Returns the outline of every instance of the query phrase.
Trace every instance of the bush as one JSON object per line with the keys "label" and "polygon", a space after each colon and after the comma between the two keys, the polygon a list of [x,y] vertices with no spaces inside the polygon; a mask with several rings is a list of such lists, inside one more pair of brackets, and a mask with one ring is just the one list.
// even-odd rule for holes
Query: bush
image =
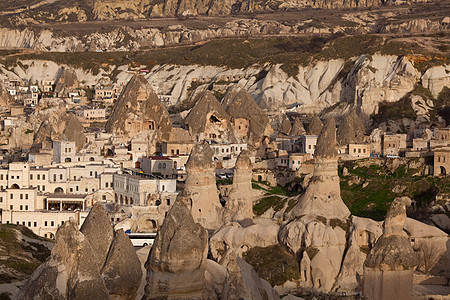
{"label": "bush", "polygon": [[249,250],[245,253],[243,255],[244,260],[252,266],[261,278],[262,278],[269,282],[272,286],[276,285],[280,285],[290,280],[295,280],[300,278],[298,263],[295,256],[287,252],[278,244],[277,245],[266,247],[256,247]]}

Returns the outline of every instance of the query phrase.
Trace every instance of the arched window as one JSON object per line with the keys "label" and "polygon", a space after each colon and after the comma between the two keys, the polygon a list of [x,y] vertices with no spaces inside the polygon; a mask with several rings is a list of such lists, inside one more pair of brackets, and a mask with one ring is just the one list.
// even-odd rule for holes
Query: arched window
{"label": "arched window", "polygon": [[63,188],[59,187],[57,187],[56,189],[55,187],[54,193],[59,194],[65,193],[64,192]]}

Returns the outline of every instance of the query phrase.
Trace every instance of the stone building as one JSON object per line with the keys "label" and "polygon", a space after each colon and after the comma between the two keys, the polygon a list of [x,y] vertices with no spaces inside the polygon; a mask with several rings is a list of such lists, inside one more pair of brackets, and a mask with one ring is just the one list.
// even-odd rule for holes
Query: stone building
{"label": "stone building", "polygon": [[115,202],[116,204],[123,205],[153,206],[164,201],[170,203],[176,196],[176,179],[161,179],[152,177],[132,175],[124,173],[125,174],[113,174],[113,183]]}
{"label": "stone building", "polygon": [[19,224],[27,227],[38,235],[50,238],[54,238],[57,228],[62,224],[72,218],[81,225],[87,214],[85,211],[86,206],[85,195],[47,194],[49,195],[43,195],[38,192],[37,188],[8,188],[0,191],[0,220],[2,224]]}
{"label": "stone building", "polygon": [[302,153],[308,153],[312,155],[314,155],[315,149],[317,143],[318,137],[317,135],[301,135],[298,140],[299,148],[299,152]]}
{"label": "stone building", "polygon": [[406,139],[407,135],[405,134],[384,134],[383,136],[382,149],[383,153],[381,154],[384,156],[398,156],[400,155],[402,151],[406,150]]}
{"label": "stone building", "polygon": [[450,148],[448,147],[446,148],[439,148],[434,150],[434,175],[437,176],[446,176],[449,174],[450,168]]}

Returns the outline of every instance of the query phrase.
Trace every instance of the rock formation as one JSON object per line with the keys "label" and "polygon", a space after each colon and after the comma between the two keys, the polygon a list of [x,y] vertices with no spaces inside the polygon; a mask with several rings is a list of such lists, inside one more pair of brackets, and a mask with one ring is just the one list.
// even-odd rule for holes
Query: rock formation
{"label": "rock formation", "polygon": [[329,218],[347,218],[350,214],[348,209],[341,199],[339,181],[337,170],[336,132],[334,119],[330,118],[324,127],[318,139],[314,155],[315,159],[315,164],[313,176],[305,193],[299,200],[292,212],[292,216],[299,216],[307,214],[312,214],[322,216]]}
{"label": "rock formation", "polygon": [[250,157],[250,152],[244,149],[240,154],[236,162],[234,171],[233,184],[232,188],[225,206],[227,217],[226,215],[225,220],[240,221],[249,220],[253,219],[253,193],[251,179],[252,181],[252,165]]}
{"label": "rock formation", "polygon": [[290,219],[280,230],[279,237],[280,243],[299,257],[301,261],[300,270],[302,270],[304,281],[301,285],[323,291],[331,291],[341,268],[341,264],[346,247],[346,233],[348,226],[350,212],[341,199],[339,181],[337,170],[336,132],[334,119],[330,118],[326,123],[319,137],[316,147],[314,172],[306,191],[298,200],[297,204],[291,212]]}
{"label": "rock formation", "polygon": [[210,251],[211,255],[215,260],[220,261],[227,250],[231,248],[240,256],[249,249],[256,247],[266,247],[278,244],[278,235],[279,225],[275,222],[269,219],[254,219],[254,224],[244,227],[235,222],[231,222],[220,228],[210,239]]}
{"label": "rock formation", "polygon": [[187,17],[207,15],[209,16],[224,15],[239,13],[243,14],[247,13],[268,12],[291,10],[297,10],[310,7],[324,9],[359,8],[412,3],[412,1],[388,1],[372,0],[363,2],[353,1],[328,1],[322,0],[314,2],[287,0],[281,3],[273,3],[255,2],[247,0],[243,1],[232,0],[232,1],[215,0],[208,2],[198,0],[192,1],[182,0],[177,2],[168,0],[153,2],[146,0],[130,0],[103,1],[97,0],[93,1],[68,3],[60,0],[55,0],[42,3],[26,8],[20,2],[8,8],[7,13],[12,14],[9,21],[15,24],[23,24],[27,22],[37,22],[42,20],[53,21],[64,21],[74,19],[80,22],[91,21],[95,20],[100,21],[143,19],[147,17]]}
{"label": "rock formation", "polygon": [[11,101],[11,97],[7,90],[6,89],[3,83],[0,83],[0,110],[7,109],[8,109]]}
{"label": "rock formation", "polygon": [[17,295],[17,299],[130,299],[134,299],[142,277],[139,260],[129,239],[122,231],[116,232],[115,237],[111,238],[112,226],[100,204],[95,204],[85,221],[87,225],[82,227],[84,232],[78,231],[78,225],[71,219],[59,227],[56,236],[56,242],[47,261],[36,270]]}
{"label": "rock formation", "polygon": [[291,132],[290,130],[290,135],[297,136],[306,134],[306,129],[305,131],[302,121],[301,122],[300,118],[296,118],[292,127]]}
{"label": "rock formation", "polygon": [[100,275],[100,271],[92,248],[89,242],[83,234],[79,231],[75,222],[71,220],[62,225],[58,230],[56,236],[56,242],[48,260],[38,268],[17,295],[17,299],[109,299],[108,293],[105,285]]}
{"label": "rock formation", "polygon": [[143,299],[203,299],[203,290],[205,283],[205,279],[206,261],[208,249],[208,235],[206,230],[200,225],[195,222],[186,204],[191,199],[179,197],[169,211],[151,249],[148,259],[145,265],[147,272],[147,282]]}
{"label": "rock formation", "polygon": [[320,134],[323,127],[323,124],[319,117],[316,114],[316,117],[315,115],[308,126],[307,130],[307,134],[309,135],[318,135]]}
{"label": "rock formation", "polygon": [[55,84],[54,94],[58,97],[68,97],[68,93],[79,87],[79,83],[75,72],[73,69],[67,69],[63,68],[61,71],[61,74]]}
{"label": "rock formation", "polygon": [[157,134],[162,140],[168,140],[172,129],[172,124],[170,120],[168,111],[162,104],[145,78],[141,75],[134,75],[125,87],[116,103],[110,116],[106,124],[106,130],[120,136],[131,138],[139,133]]}
{"label": "rock formation", "polygon": [[185,119],[185,123],[188,127],[190,134],[195,137],[197,141],[209,140],[222,141],[233,141],[234,139],[232,128],[231,129],[230,117],[218,101],[210,91],[205,91],[192,109],[186,117]]}
{"label": "rock formation", "polygon": [[286,114],[281,114],[279,119],[277,129],[278,127],[278,132],[285,134],[285,135],[289,134],[292,128],[291,122],[290,121]]}
{"label": "rock formation", "polygon": [[33,125],[35,135],[34,133],[32,149],[40,149],[43,141],[47,140],[51,141],[62,140],[75,141],[77,151],[83,148],[86,143],[86,139],[83,126],[79,119],[74,115],[66,112],[65,106],[61,104],[57,105],[35,111],[28,117],[27,122]]}
{"label": "rock formation", "polygon": [[110,223],[110,220],[105,211],[100,204],[97,204],[92,207],[88,218],[86,218],[83,224],[80,229],[81,233],[89,240],[92,248],[94,252],[95,258],[99,263],[99,268],[103,267],[105,261],[108,255],[108,251],[114,238],[114,230]]}
{"label": "rock formation", "polygon": [[222,224],[221,215],[222,207],[220,203],[218,190],[216,185],[215,168],[213,161],[213,151],[206,142],[195,146],[192,150],[189,158],[186,164],[186,170],[187,174],[184,193],[190,197],[190,201],[189,206],[191,210],[193,219],[207,229],[216,229]]}
{"label": "rock formation", "polygon": [[227,268],[227,275],[221,298],[225,300],[240,299],[248,299],[261,300],[266,299],[271,300],[275,300],[279,299],[279,295],[275,292],[268,282],[260,278],[254,269],[233,251],[227,251],[226,256],[221,264]]}
{"label": "rock formation", "polygon": [[383,234],[378,240],[368,256],[364,264],[364,295],[370,299],[412,299],[412,294],[413,272],[418,263],[417,256],[408,239],[403,234],[403,229],[406,219],[406,205],[409,205],[406,200],[410,200],[404,197],[395,199],[388,210],[383,227]]}
{"label": "rock formation", "polygon": [[265,136],[269,136],[272,131],[270,125],[268,116],[264,113],[251,96],[245,89],[234,86],[228,90],[223,99],[222,104],[225,110],[231,117],[231,123],[233,124],[234,134],[239,141],[249,142],[254,148],[258,148],[262,140]]}
{"label": "rock formation", "polygon": [[111,298],[112,299],[135,299],[140,282],[143,275],[142,273],[140,261],[135,254],[136,250],[126,234],[123,230],[116,231],[103,267],[101,271],[101,275]]}
{"label": "rock formation", "polygon": [[363,123],[356,113],[356,112],[353,108],[344,118],[336,133],[336,137],[338,145],[342,146],[347,145],[351,143],[362,143],[364,139],[365,127]]}

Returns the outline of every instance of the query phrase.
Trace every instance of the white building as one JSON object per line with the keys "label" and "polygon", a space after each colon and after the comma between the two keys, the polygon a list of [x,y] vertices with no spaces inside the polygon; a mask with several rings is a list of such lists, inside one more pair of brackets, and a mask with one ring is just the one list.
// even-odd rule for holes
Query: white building
{"label": "white building", "polygon": [[102,108],[91,108],[89,109],[84,109],[83,112],[83,117],[88,120],[104,120],[106,117],[106,109]]}
{"label": "white building", "polygon": [[318,136],[316,135],[301,135],[299,138],[298,142],[299,144],[299,151],[302,153],[308,153],[312,155],[314,155],[315,148],[317,143]]}
{"label": "white building", "polygon": [[116,203],[122,205],[134,205],[149,206],[154,205],[153,201],[155,197],[159,199],[163,198],[172,199],[174,200],[176,196],[176,179],[162,179],[126,174],[114,174],[113,176],[115,200]]}

